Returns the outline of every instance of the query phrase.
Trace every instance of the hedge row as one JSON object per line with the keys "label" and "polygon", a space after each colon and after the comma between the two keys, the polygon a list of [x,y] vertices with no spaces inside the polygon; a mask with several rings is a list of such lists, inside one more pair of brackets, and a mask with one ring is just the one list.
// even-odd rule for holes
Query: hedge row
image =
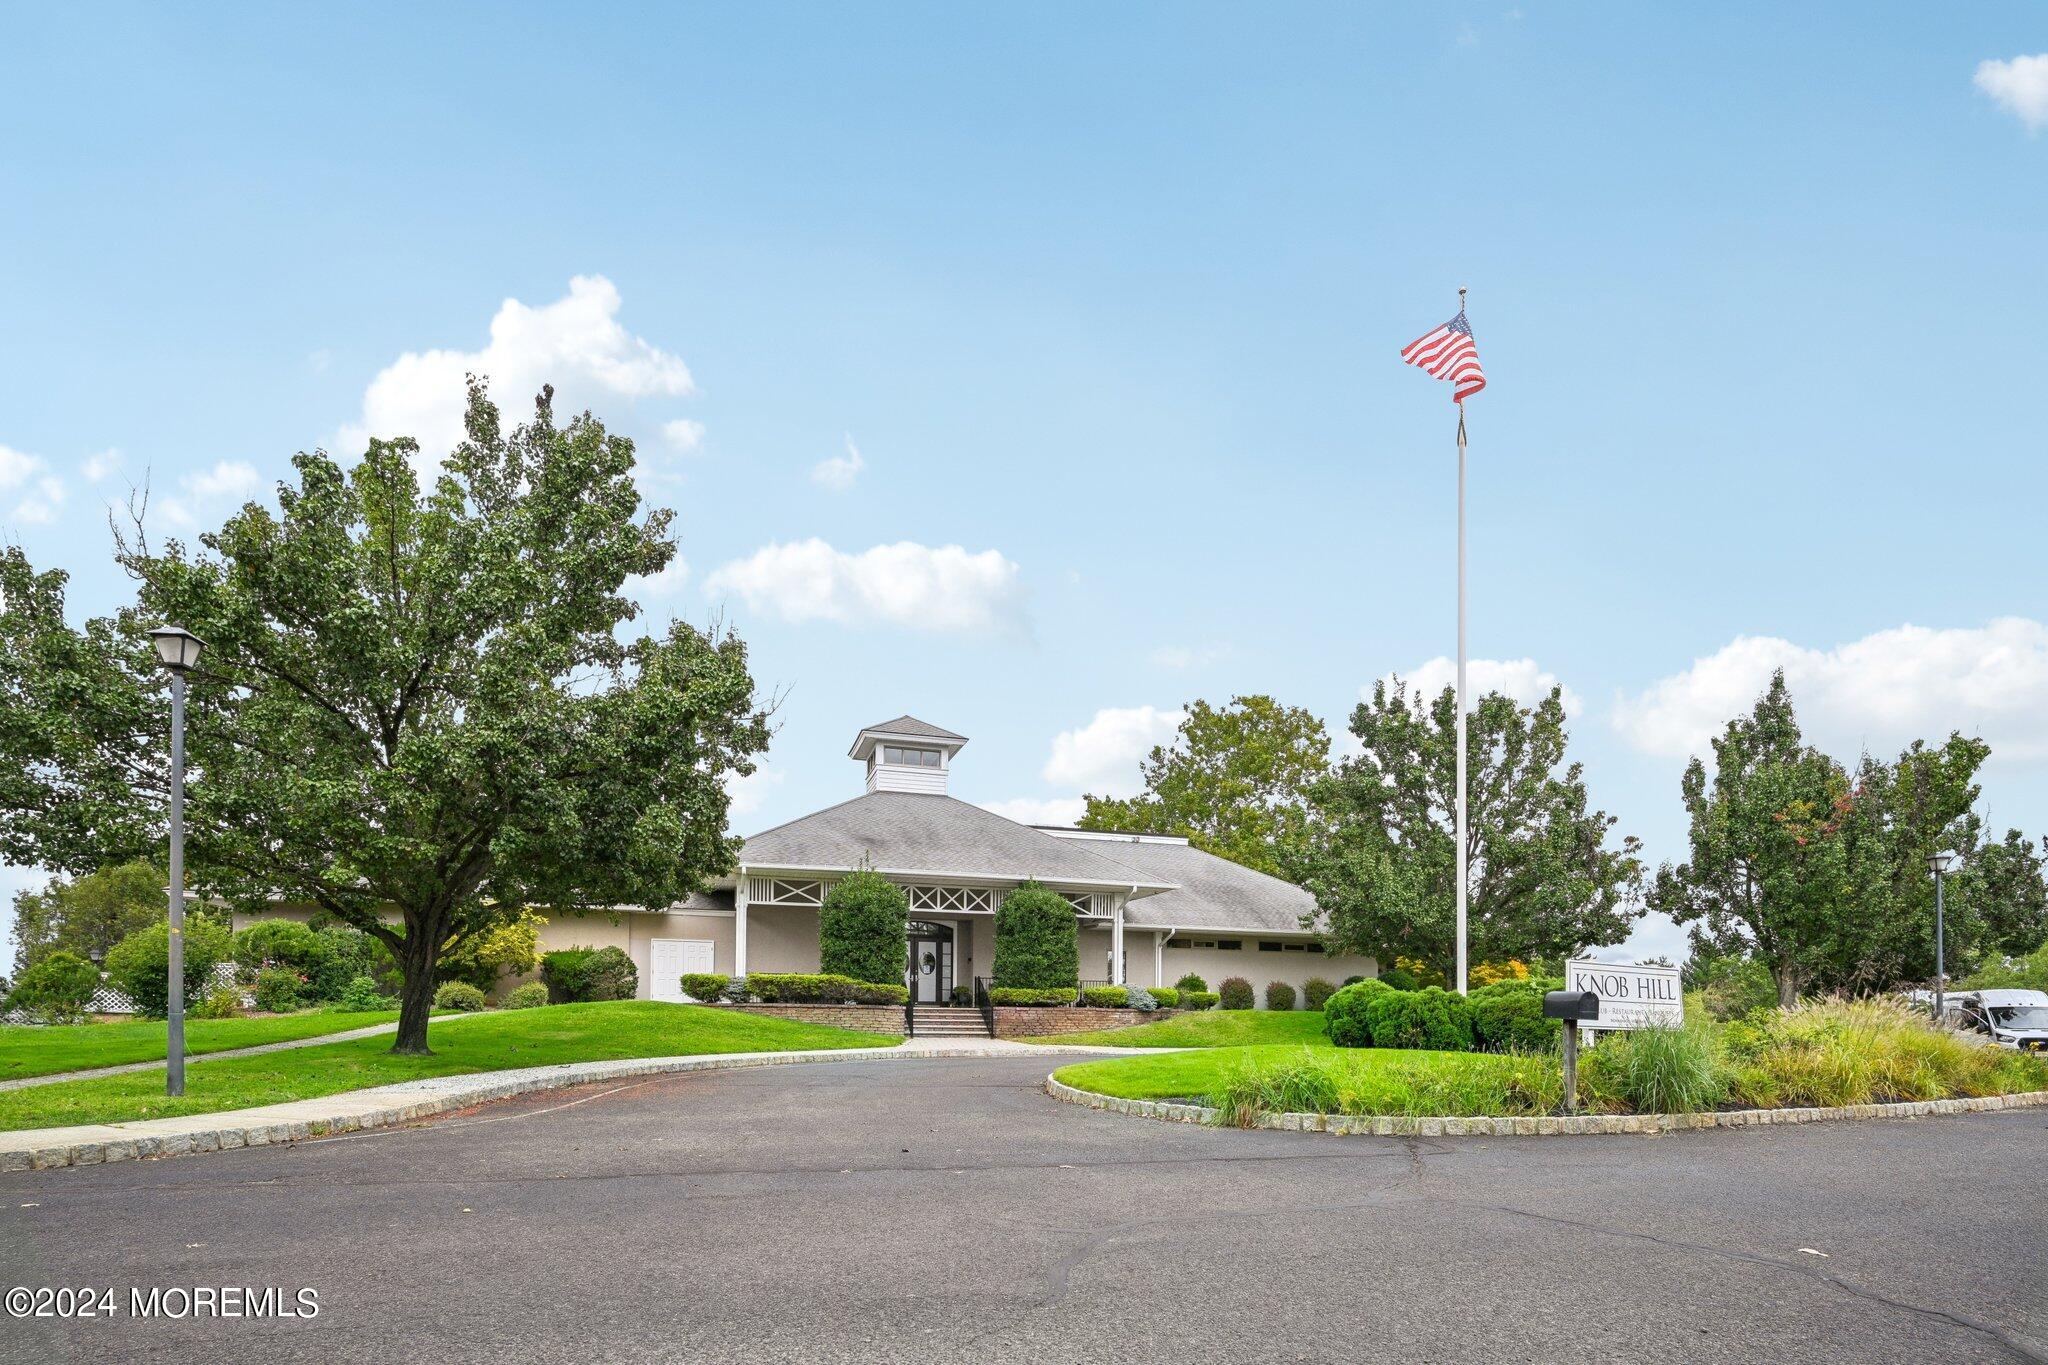
{"label": "hedge row", "polygon": [[785,974],[751,973],[743,979],[746,993],[762,1003],[849,1003],[903,1005],[908,1001],[908,988],[901,984],[867,982],[836,974]]}
{"label": "hedge row", "polygon": [[1498,982],[1463,997],[1433,986],[1415,990],[1396,989],[1384,981],[1368,979],[1338,990],[1325,1005],[1325,1033],[1339,1047],[1415,1048],[1437,1050],[1536,1051],[1548,1048],[1560,1033],[1559,1022],[1543,1018],[1542,1001],[1545,991],[1562,988],[1555,979],[1528,979]]}

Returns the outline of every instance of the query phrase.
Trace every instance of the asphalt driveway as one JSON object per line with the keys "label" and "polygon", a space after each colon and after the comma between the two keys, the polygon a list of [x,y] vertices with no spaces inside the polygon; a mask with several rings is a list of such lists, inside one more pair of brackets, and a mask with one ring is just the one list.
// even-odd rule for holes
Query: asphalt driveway
{"label": "asphalt driveway", "polygon": [[[112,1319],[0,1321],[0,1360],[808,1360],[1029,1361],[1330,1360],[2048,1360],[2048,1115],[2041,1111],[1628,1137],[1398,1140],[1221,1131],[1146,1122],[1053,1103],[1038,1088],[1053,1058],[831,1064],[673,1076],[533,1096],[408,1128],[192,1158],[0,1176],[0,1284],[114,1288]],[[131,1318],[131,1286],[313,1288],[316,1319]]]}

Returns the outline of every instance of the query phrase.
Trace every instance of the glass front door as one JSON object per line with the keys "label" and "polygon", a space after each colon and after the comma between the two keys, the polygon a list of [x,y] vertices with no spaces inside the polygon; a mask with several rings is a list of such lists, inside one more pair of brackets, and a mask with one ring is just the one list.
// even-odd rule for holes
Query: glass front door
{"label": "glass front door", "polygon": [[907,980],[914,1000],[919,1003],[940,1004],[950,1001],[953,981],[953,936],[950,926],[914,921],[909,927]]}

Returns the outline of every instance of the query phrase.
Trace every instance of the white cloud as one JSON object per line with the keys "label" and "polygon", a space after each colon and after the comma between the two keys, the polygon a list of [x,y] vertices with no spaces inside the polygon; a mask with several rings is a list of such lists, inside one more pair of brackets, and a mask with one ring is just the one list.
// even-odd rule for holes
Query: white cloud
{"label": "white cloud", "polygon": [[484,375],[508,423],[526,420],[531,400],[544,384],[555,384],[558,421],[604,397],[686,396],[695,388],[683,360],[626,331],[616,319],[622,302],[618,289],[602,275],[573,277],[567,296],[537,308],[506,298],[489,324],[489,342],[479,351],[440,349],[406,353],[374,377],[365,393],[360,420],[341,429],[338,452],[349,457],[361,453],[370,436],[417,438],[424,458],[435,463],[462,439],[466,373]]}
{"label": "white cloud", "polygon": [[179,476],[180,494],[163,499],[160,506],[165,516],[174,526],[188,530],[197,527],[204,516],[228,503],[246,502],[262,485],[262,478],[254,466],[244,461],[219,460],[211,468]]}
{"label": "white cloud", "polygon": [[81,472],[89,482],[99,483],[119,472],[122,465],[121,452],[116,448],[109,449],[87,457],[81,466]]}
{"label": "white cloud", "polygon": [[1122,797],[1136,794],[1144,785],[1138,762],[1156,745],[1170,744],[1186,713],[1147,706],[1100,709],[1086,726],[1057,734],[1042,774],[1049,783],[1105,796]]}
{"label": "white cloud", "polygon": [[790,622],[826,620],[848,625],[883,624],[923,630],[1024,630],[1025,618],[1018,566],[994,549],[971,554],[959,545],[932,547],[910,542],[878,546],[857,554],[839,551],[819,538],[767,545],[748,558],[725,564],[710,575],[705,584],[707,594],[738,596],[752,609],[770,611]]}
{"label": "white cloud", "polygon": [[[1555,675],[1541,669],[1532,658],[1508,660],[1469,659],[1467,665],[1468,693],[1472,701],[1491,692],[1501,692],[1525,707],[1541,702],[1559,682]],[[1397,676],[1407,685],[1410,698],[1433,700],[1446,688],[1455,685],[1456,660],[1441,655]],[[1570,689],[1564,687],[1561,698],[1567,713],[1576,714],[1583,710],[1582,699]],[[1364,687],[1360,693],[1362,701],[1371,699],[1372,687]],[[1390,674],[1384,681],[1391,683],[1396,675]]]}
{"label": "white cloud", "polygon": [[729,816],[735,819],[744,818],[758,811],[785,779],[786,773],[772,771],[757,763],[755,771],[750,775],[726,774],[724,784],[730,799]]}
{"label": "white cloud", "polygon": [[983,808],[1006,818],[1024,824],[1074,826],[1085,813],[1086,802],[1081,796],[1069,797],[1039,798],[1024,797],[982,804]]}
{"label": "white cloud", "polygon": [[622,590],[627,596],[642,597],[655,597],[670,596],[681,591],[688,579],[690,570],[682,555],[676,554],[663,569],[652,575],[628,577]]}
{"label": "white cloud", "polygon": [[2032,133],[2048,126],[2048,52],[2029,56],[2018,56],[2008,61],[1987,60],[1980,63],[1974,75],[1974,84],[2000,105],[2020,119]]}
{"label": "white cloud", "polygon": [[0,493],[23,489],[25,494],[12,510],[12,517],[19,521],[38,524],[53,521],[59,506],[64,502],[67,491],[62,481],[47,472],[47,462],[41,457],[0,445]]}
{"label": "white cloud", "polygon": [[1955,729],[1984,738],[2000,761],[2048,763],[2048,625],[2022,617],[1994,619],[1983,627],[1938,630],[1910,625],[1884,630],[1831,650],[1808,649],[1778,638],[1743,636],[1615,707],[1614,725],[1635,747],[1649,753],[1674,757],[1709,751],[1708,741],[1731,719],[1750,710],[1775,669],[1783,668],[1807,738],[1847,759],[1866,745],[1880,754],[1919,737],[1936,742]]}
{"label": "white cloud", "polygon": [[844,437],[845,454],[828,458],[813,467],[810,476],[812,482],[829,489],[842,492],[850,490],[864,467],[864,461],[858,448],[851,436]]}
{"label": "white cloud", "polygon": [[695,452],[701,445],[705,430],[703,423],[690,419],[675,419],[662,424],[662,437],[675,452],[683,454]]}

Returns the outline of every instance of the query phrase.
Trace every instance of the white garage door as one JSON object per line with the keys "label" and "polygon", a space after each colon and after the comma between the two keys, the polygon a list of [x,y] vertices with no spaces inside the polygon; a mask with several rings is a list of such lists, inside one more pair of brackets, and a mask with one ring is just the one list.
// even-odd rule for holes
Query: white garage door
{"label": "white garage door", "polygon": [[670,939],[658,938],[651,940],[651,998],[660,1001],[685,1002],[691,999],[682,990],[680,979],[686,973],[710,973],[713,969],[713,942],[708,940]]}

